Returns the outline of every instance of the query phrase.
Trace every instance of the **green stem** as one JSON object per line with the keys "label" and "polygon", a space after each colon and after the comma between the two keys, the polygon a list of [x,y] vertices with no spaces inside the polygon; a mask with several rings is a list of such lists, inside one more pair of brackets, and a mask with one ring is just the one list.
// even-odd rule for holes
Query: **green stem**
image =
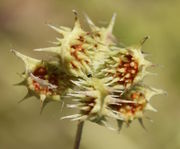
{"label": "green stem", "polygon": [[74,146],[74,149],[79,149],[80,145],[81,138],[82,134],[83,126],[84,126],[84,122],[83,121],[79,121],[78,123],[76,135]]}

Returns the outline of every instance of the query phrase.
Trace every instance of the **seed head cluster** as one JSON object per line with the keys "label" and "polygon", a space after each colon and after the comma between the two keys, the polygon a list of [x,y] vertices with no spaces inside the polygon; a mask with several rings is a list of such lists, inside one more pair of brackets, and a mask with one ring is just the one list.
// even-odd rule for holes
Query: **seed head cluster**
{"label": "seed head cluster", "polygon": [[[37,49],[33,51],[48,52],[53,54],[58,58],[54,60],[41,60],[29,57],[20,53],[15,50],[11,50],[16,56],[23,60],[25,67],[25,72],[21,74],[23,81],[17,84],[27,86],[27,95],[22,100],[35,95],[39,100],[40,98],[41,111],[48,102],[54,101],[65,102],[69,99],[71,100],[71,104],[65,104],[69,108],[75,108],[79,110],[79,112],[75,114],[62,117],[62,119],[67,118],[74,120],[84,121],[87,120],[109,128],[120,130],[123,123],[129,124],[137,118],[142,125],[142,120],[145,110],[158,111],[150,105],[150,100],[152,96],[164,93],[162,90],[153,88],[148,86],[143,83],[143,77],[151,73],[147,71],[148,68],[154,66],[151,62],[145,59],[145,55],[142,51],[142,46],[148,37],[143,38],[141,42],[134,46],[124,47],[119,46],[115,37],[112,33],[116,15],[114,14],[108,26],[106,27],[97,27],[87,15],[86,18],[90,28],[90,31],[83,30],[79,21],[78,16],[76,11],[74,11],[75,17],[75,23],[73,28],[65,27],[63,26],[57,27],[50,25],[48,26],[63,36],[60,38],[58,37],[56,42],[54,42],[52,47]],[[117,127],[112,126],[112,121],[117,121]]]}

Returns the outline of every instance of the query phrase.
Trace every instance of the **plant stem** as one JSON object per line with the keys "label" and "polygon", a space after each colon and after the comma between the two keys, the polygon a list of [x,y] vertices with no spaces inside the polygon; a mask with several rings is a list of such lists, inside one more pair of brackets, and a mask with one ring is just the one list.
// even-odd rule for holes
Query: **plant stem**
{"label": "plant stem", "polygon": [[80,145],[81,138],[82,134],[83,126],[84,126],[84,122],[83,121],[79,121],[77,126],[76,139],[75,137],[74,149],[79,149]]}

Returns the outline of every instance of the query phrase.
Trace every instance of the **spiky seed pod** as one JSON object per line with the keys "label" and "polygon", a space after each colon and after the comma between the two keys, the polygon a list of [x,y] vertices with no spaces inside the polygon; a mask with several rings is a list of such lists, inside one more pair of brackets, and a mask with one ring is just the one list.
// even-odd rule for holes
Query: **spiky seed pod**
{"label": "spiky seed pod", "polygon": [[22,60],[25,64],[25,71],[21,76],[24,80],[16,85],[23,85],[27,87],[28,91],[27,95],[20,101],[22,101],[32,96],[36,96],[36,97],[40,98],[41,108],[42,109],[48,101],[60,101],[60,97],[65,94],[68,85],[69,88],[70,86],[70,82],[68,82],[68,77],[62,72],[58,69],[59,64],[56,62],[50,62],[35,59],[24,55],[14,50],[11,51]]}
{"label": "spiky seed pod", "polygon": [[106,121],[106,114],[105,114],[107,111],[105,107],[104,108],[106,98],[108,97],[109,91],[108,85],[106,83],[110,80],[107,80],[107,78],[99,80],[101,79],[99,79],[95,78],[91,77],[93,78],[88,78],[85,80],[80,79],[76,81],[71,81],[77,86],[72,91],[67,94],[75,103],[76,104],[71,104],[67,106],[70,108],[76,108],[80,110],[80,113],[78,114],[62,117],[65,118],[70,118],[73,120],[89,120],[93,122],[97,123],[101,125],[105,125],[107,128]]}
{"label": "spiky seed pod", "polygon": [[146,110],[150,110],[156,112],[157,110],[150,105],[150,100],[152,96],[165,93],[164,92],[164,91],[148,87],[144,85],[140,84],[136,84],[129,89],[124,92],[117,94],[111,95],[111,98],[108,98],[108,100],[106,103],[106,108],[110,110],[106,113],[108,113],[108,116],[113,117],[118,120],[121,121],[126,122],[127,125],[135,119],[139,119],[141,122],[145,111]]}
{"label": "spiky seed pod", "polygon": [[112,51],[108,59],[106,59],[105,65],[101,72],[98,74],[102,77],[107,76],[111,76],[116,80],[115,85],[121,89],[125,89],[130,87],[134,84],[142,80],[144,76],[151,73],[147,71],[147,68],[151,66],[153,66],[152,63],[144,58],[144,54],[142,53],[141,48],[142,44],[147,40],[147,37],[145,37],[141,43],[135,46],[124,48],[117,48]]}
{"label": "spiky seed pod", "polygon": [[72,30],[68,28],[64,27],[62,27],[58,28],[51,25],[48,25],[57,32],[63,35],[63,39],[58,39],[57,45],[54,47],[47,48],[41,49],[35,49],[35,51],[42,51],[51,52],[57,54],[60,59],[60,62],[61,66],[66,73],[73,76],[78,77],[83,77],[88,74],[92,74],[91,63],[92,60],[90,59],[95,52],[96,46],[95,48],[96,42],[89,34],[89,32],[84,31],[81,27],[76,11],[74,11],[75,17],[75,24],[73,29]]}
{"label": "spiky seed pod", "polygon": [[116,39],[114,35],[112,34],[115,21],[116,16],[115,12],[108,26],[106,27],[100,27],[96,26],[90,18],[86,15],[85,16],[89,26],[91,30],[90,34],[88,35],[96,41],[96,45],[95,43],[94,46],[95,51],[90,58],[92,59],[92,69],[94,77],[98,74],[101,68],[108,57],[110,52],[111,52],[110,46],[115,45],[116,45]]}

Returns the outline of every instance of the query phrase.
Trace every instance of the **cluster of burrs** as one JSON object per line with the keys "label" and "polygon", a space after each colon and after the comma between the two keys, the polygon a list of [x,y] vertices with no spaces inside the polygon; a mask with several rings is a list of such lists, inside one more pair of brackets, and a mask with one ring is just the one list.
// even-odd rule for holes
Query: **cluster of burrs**
{"label": "cluster of burrs", "polygon": [[75,24],[72,29],[64,26],[57,27],[50,25],[49,26],[58,33],[62,35],[62,38],[57,38],[57,42],[53,42],[54,46],[35,50],[36,51],[53,53],[57,57],[54,61],[50,60],[41,60],[32,58],[24,55],[14,50],[11,51],[17,56],[25,62],[25,71],[22,75],[23,81],[17,85],[25,85],[28,91],[27,95],[22,100],[35,95],[39,100],[40,98],[41,110],[49,101],[57,101],[66,102],[66,100],[70,99],[72,104],[67,104],[67,107],[72,108],[77,108],[79,113],[63,117],[64,118],[69,118],[72,120],[76,120],[83,121],[88,120],[107,127],[111,129],[112,121],[117,121],[117,127],[112,127],[119,131],[123,123],[130,124],[133,120],[138,119],[141,124],[144,113],[146,110],[157,111],[149,103],[152,96],[163,93],[162,90],[153,88],[146,85],[142,82],[145,75],[152,74],[146,70],[148,68],[154,66],[151,62],[145,59],[145,55],[141,48],[148,37],[145,37],[138,45],[127,47],[122,47],[118,46],[116,39],[112,33],[116,15],[114,14],[108,26],[106,27],[98,27],[86,16],[87,21],[91,30],[87,31],[83,30],[79,21],[77,13],[74,10],[75,18]]}

